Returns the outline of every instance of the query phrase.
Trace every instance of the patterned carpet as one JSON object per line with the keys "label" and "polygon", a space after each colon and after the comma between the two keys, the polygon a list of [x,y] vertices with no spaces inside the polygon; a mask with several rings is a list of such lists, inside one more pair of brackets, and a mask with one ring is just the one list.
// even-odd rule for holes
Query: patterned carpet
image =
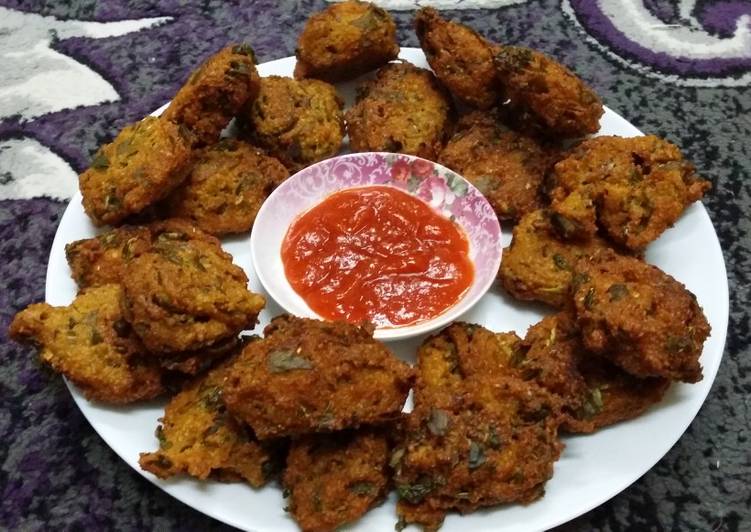
{"label": "patterned carpet", "polygon": [[[0,530],[228,530],[224,526],[176,501],[128,468],[102,441],[83,418],[60,379],[41,368],[30,350],[8,342],[6,333],[12,314],[30,303],[43,300],[46,263],[54,233],[81,171],[98,145],[111,138],[123,126],[165,104],[194,65],[228,41],[252,42],[260,62],[291,55],[306,16],[325,5],[325,1],[117,0],[0,0],[0,255],[0,336],[0,436],[4,444],[0,450]],[[748,303],[751,299],[751,118],[751,3],[747,0],[501,0],[425,1],[387,0],[379,3],[394,10],[402,46],[417,46],[410,24],[416,4],[457,8],[445,14],[468,23],[493,40],[536,47],[560,59],[593,85],[606,103],[646,132],[666,137],[682,147],[702,175],[713,182],[713,191],[705,200],[723,248],[729,276],[731,310],[726,353],[713,389],[695,421],[669,454],[638,482],[604,505],[560,528],[564,530],[699,530],[734,531],[751,529],[751,452],[751,359]]]}

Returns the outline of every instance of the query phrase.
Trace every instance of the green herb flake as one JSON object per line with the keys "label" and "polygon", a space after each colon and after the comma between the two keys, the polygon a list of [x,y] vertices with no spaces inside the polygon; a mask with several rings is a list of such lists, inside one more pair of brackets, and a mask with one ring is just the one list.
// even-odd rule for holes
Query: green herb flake
{"label": "green herb flake", "polygon": [[167,450],[172,446],[172,442],[168,441],[164,432],[162,425],[158,425],[155,431],[155,435],[159,442],[159,446],[160,450]]}
{"label": "green herb flake", "polygon": [[281,348],[270,351],[267,356],[267,366],[269,371],[276,374],[283,373],[294,370],[309,370],[313,368],[313,365],[309,359],[299,355],[299,348],[295,350],[285,348]]}
{"label": "green herb flake", "polygon": [[251,73],[251,70],[247,63],[239,61],[231,61],[230,66],[226,73],[228,75],[234,77],[249,77]]}
{"label": "green herb flake", "polygon": [[479,444],[471,440],[469,452],[469,457],[468,461],[469,469],[475,469],[479,467],[485,463],[486,459],[483,448]]}
{"label": "green herb flake", "polygon": [[667,338],[665,344],[665,348],[668,352],[673,353],[689,352],[694,349],[694,344],[690,337],[686,336],[676,336],[672,335]]}
{"label": "green herb flake", "polygon": [[443,436],[448,428],[449,424],[449,418],[446,411],[432,407],[427,424],[428,429],[434,436]]}
{"label": "green herb flake", "polygon": [[587,273],[579,272],[573,275],[572,282],[573,288],[576,289],[583,284],[588,283],[591,279]]}
{"label": "green herb flake", "polygon": [[367,496],[374,495],[376,491],[375,485],[369,482],[357,482],[350,485],[349,490],[356,495],[360,495]]}
{"label": "green herb flake", "polygon": [[584,306],[587,310],[591,310],[595,305],[597,301],[596,298],[596,293],[594,287],[588,288],[588,290],[584,298]]}
{"label": "green herb flake", "polygon": [[405,448],[397,448],[392,454],[390,458],[389,465],[392,469],[396,469],[400,464],[404,456],[405,452]]}
{"label": "green herb flake", "polygon": [[90,343],[92,346],[100,344],[103,342],[103,338],[101,334],[97,328],[93,328],[91,332]]}
{"label": "green herb flake", "polygon": [[109,160],[105,154],[101,151],[98,151],[94,156],[91,163],[91,167],[97,170],[104,170],[109,168],[110,164]]}
{"label": "green herb flake", "polygon": [[421,502],[436,486],[432,479],[424,477],[420,481],[410,484],[397,484],[396,488],[399,498],[405,500],[411,504],[417,504]]}
{"label": "green herb flake", "polygon": [[222,406],[222,389],[218,386],[211,386],[205,387],[203,389],[198,391],[201,393],[200,399],[201,403],[206,409],[215,410]]}
{"label": "green herb flake", "polygon": [[235,54],[245,55],[251,58],[254,64],[257,62],[254,50],[248,43],[243,43],[238,45],[233,46],[232,51]]}
{"label": "green herb flake", "polygon": [[497,432],[496,428],[494,426],[490,426],[488,433],[488,436],[486,440],[487,445],[491,448],[498,450],[501,446],[501,441],[500,437]]}
{"label": "green herb flake", "polygon": [[615,283],[608,288],[607,292],[610,297],[610,301],[613,302],[618,301],[629,295],[629,291],[626,285],[619,283]]}
{"label": "green herb flake", "polygon": [[553,261],[557,269],[564,271],[570,271],[571,267],[566,258],[561,255],[557,253],[553,255]]}
{"label": "green herb flake", "polygon": [[571,220],[557,213],[553,213],[550,218],[551,223],[558,233],[564,238],[569,239],[582,231],[581,225],[577,222]]}
{"label": "green herb flake", "polygon": [[586,420],[592,418],[601,412],[604,406],[600,387],[594,387],[589,390],[582,404],[576,412],[577,418]]}

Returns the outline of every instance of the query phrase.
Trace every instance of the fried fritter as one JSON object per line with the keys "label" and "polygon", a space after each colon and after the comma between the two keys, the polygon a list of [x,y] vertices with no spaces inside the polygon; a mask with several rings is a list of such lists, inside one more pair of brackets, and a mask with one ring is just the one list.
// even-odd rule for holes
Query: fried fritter
{"label": "fried fritter", "polygon": [[554,152],[545,148],[531,138],[503,127],[486,113],[476,112],[462,118],[457,127],[457,131],[448,142],[440,155],[439,162],[465,177],[483,193],[501,220],[517,220],[527,213],[542,207],[541,187],[545,173],[553,161]]}
{"label": "fried fritter", "polygon": [[221,132],[246,103],[253,101],[259,93],[260,79],[255,66],[256,61],[253,49],[247,44],[231,44],[210,57],[195,70],[180,89],[162,116],[167,120],[185,126],[195,134],[198,145],[215,143],[219,138]]}
{"label": "fried fritter", "polygon": [[457,323],[426,341],[418,352],[418,380],[414,391],[415,408],[407,418],[405,442],[394,452],[391,463],[395,470],[395,481],[400,500],[397,511],[406,523],[418,523],[429,529],[437,529],[447,512],[455,510],[465,513],[481,507],[510,502],[528,503],[541,496],[562,448],[556,436],[560,420],[558,403],[554,397],[533,382],[520,379],[508,365],[515,359],[518,340],[514,335],[495,335],[481,327]]}
{"label": "fried fritter", "polygon": [[310,17],[299,37],[296,51],[297,61],[294,73],[295,78],[316,78],[331,82],[348,80],[375,69],[396,58],[399,52],[396,36],[396,26],[388,12],[371,3],[350,0],[332,5]]}
{"label": "fried fritter", "polygon": [[253,143],[261,147],[278,159],[293,173],[304,167],[337,154],[340,150],[344,135],[343,104],[332,85],[316,79],[296,80],[288,77],[271,76],[262,78],[259,96],[252,105],[245,107],[240,117],[245,133]]}
{"label": "fried fritter", "polygon": [[358,519],[385,498],[390,478],[388,465],[390,457],[390,442],[383,429],[361,429],[357,431],[338,432],[326,435],[310,435],[292,443],[283,476],[283,484],[289,494],[289,510],[302,530],[306,532],[324,532],[337,529]]}
{"label": "fried fritter", "polygon": [[111,284],[89,289],[79,294],[69,307],[54,307],[45,303],[31,305],[16,315],[9,329],[9,336],[18,341],[31,342],[40,346],[40,356],[43,361],[72,381],[88,399],[109,403],[122,404],[156,397],[164,391],[161,380],[161,371],[158,366],[144,357],[145,349],[123,319],[120,306],[122,291],[120,285]]}
{"label": "fried fritter", "polygon": [[326,432],[386,421],[398,417],[410,388],[413,372],[409,365],[395,358],[385,346],[372,338],[373,326],[358,326],[340,322],[326,322],[283,315],[276,318],[266,327],[264,339],[248,346],[231,369],[223,397],[230,411],[252,427],[260,439],[300,435],[312,432]]}
{"label": "fried fritter", "polygon": [[289,172],[277,159],[267,156],[260,150],[243,142],[232,139],[225,139],[200,151],[185,183],[166,200],[168,215],[189,219],[204,230],[215,235],[222,235],[249,231],[262,204],[271,192],[289,176]]}
{"label": "fried fritter", "polygon": [[699,360],[703,344],[710,332],[710,327],[694,295],[680,283],[656,267],[634,258],[617,255],[606,251],[581,260],[576,264],[573,296],[577,322],[581,328],[584,345],[590,350],[606,357],[629,373],[641,377],[657,376],[687,382],[696,382],[702,379],[702,370]]}
{"label": "fried fritter", "polygon": [[475,108],[486,109],[492,107],[498,99],[495,67],[493,57],[493,49],[490,43],[466,25],[443,19],[434,8],[422,8],[417,12],[414,23],[417,36],[428,62],[437,77],[460,102]]}
{"label": "fried fritter", "polygon": [[514,228],[511,245],[503,251],[499,274],[499,278],[504,288],[516,299],[540,301],[561,309],[570,301],[570,287],[573,275],[573,267],[579,258],[591,255],[598,250],[609,248],[608,244],[597,236],[585,242],[566,242],[559,240],[550,222],[550,213],[545,210],[539,210],[525,215]]}
{"label": "fried fritter", "polygon": [[352,151],[381,151],[406,153],[434,160],[440,151],[451,121],[452,107],[450,96],[430,71],[403,62],[389,64],[378,70],[375,79],[364,82],[358,89],[357,103],[345,113]]}
{"label": "fried fritter", "polygon": [[139,461],[141,468],[163,479],[182,474],[186,474],[201,479],[213,478],[226,481],[244,480],[254,487],[263,486],[280,468],[279,441],[263,445],[256,440],[252,432],[229,415],[222,401],[222,389],[229,362],[225,362],[205,375],[194,380],[170,400],[156,432],[159,443],[159,451],[141,454]]}
{"label": "fried fritter", "polygon": [[587,352],[582,344],[573,316],[566,312],[547,317],[529,329],[522,344],[516,367],[524,380],[532,380],[560,398],[565,418],[561,429],[571,432],[592,432],[597,429],[639,416],[650,406],[660,401],[670,384],[668,379],[658,377],[638,378],[630,375],[601,357]]}
{"label": "fried fritter", "polygon": [[641,250],[676,222],[686,207],[703,196],[711,185],[696,174],[693,165],[684,159],[679,149],[669,142],[654,136],[626,138],[605,136],[587,140],[574,148],[568,156],[556,164],[550,178],[552,208],[558,232],[565,238],[587,238],[594,234],[598,225],[612,241],[630,250]]}
{"label": "fried fritter", "polygon": [[165,355],[160,355],[158,359],[158,364],[164,369],[179,375],[195,376],[203,372],[229,356],[232,352],[238,352],[244,344],[243,340],[249,337],[239,337],[233,336],[219,341],[209,346],[192,351],[182,352]]}
{"label": "fried fritter", "polygon": [[198,239],[220,246],[220,242],[186,221],[177,219],[156,222],[146,226],[120,226],[92,238],[75,241],[66,245],[65,249],[66,257],[74,279],[80,289],[107,284],[120,284],[124,275],[128,262],[151,249],[152,242],[163,233],[170,233],[172,238]]}
{"label": "fried fritter", "polygon": [[157,354],[194,350],[209,346],[220,340],[234,336],[244,329],[253,329],[259,312],[265,306],[265,298],[246,289],[248,280],[243,270],[232,262],[232,257],[212,242],[186,238],[179,234],[163,233],[153,243],[152,249],[129,262],[123,281],[125,291],[123,305],[125,316],[149,350]]}
{"label": "fried fritter", "polygon": [[79,176],[79,183],[85,211],[97,226],[120,223],[128,216],[138,213],[148,206],[162,199],[184,180],[192,162],[191,149],[191,135],[171,122],[156,117],[146,117],[142,121],[126,126],[111,143],[101,146],[93,158],[90,167]]}
{"label": "fried fritter", "polygon": [[551,137],[580,137],[599,131],[599,120],[603,112],[602,103],[594,91],[566,67],[553,59],[537,51],[526,48],[513,46],[497,46],[494,51],[494,61],[501,90],[510,101],[509,105],[523,112],[529,112],[540,124],[540,131]]}

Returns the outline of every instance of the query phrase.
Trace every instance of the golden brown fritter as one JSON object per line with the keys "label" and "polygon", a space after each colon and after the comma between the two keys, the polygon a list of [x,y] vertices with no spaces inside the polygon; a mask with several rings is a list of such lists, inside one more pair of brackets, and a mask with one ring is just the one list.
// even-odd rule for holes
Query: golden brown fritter
{"label": "golden brown fritter", "polygon": [[580,333],[572,315],[566,312],[547,317],[529,329],[516,359],[516,369],[525,380],[532,380],[555,395],[561,400],[564,416],[562,429],[571,432],[590,432],[615,423],[637,417],[652,405],[660,401],[670,384],[669,380],[660,377],[638,378],[630,375],[601,357],[587,352],[581,342]]}
{"label": "golden brown fritter", "polygon": [[294,73],[295,78],[316,78],[331,82],[348,80],[375,69],[396,58],[399,52],[396,36],[396,26],[388,12],[371,3],[351,0],[331,5],[325,9],[312,15],[307,21],[303,30],[299,37],[296,51],[297,61]]}
{"label": "golden brown fritter", "polygon": [[96,226],[121,223],[126,217],[137,213],[166,196],[185,179],[192,161],[190,144],[192,137],[187,131],[166,120],[147,116],[142,121],[126,126],[111,143],[101,146],[93,158],[90,167],[79,176],[79,184],[85,210]]}
{"label": "golden brown fritter", "polygon": [[687,382],[696,382],[702,379],[702,370],[699,360],[703,344],[710,332],[710,327],[694,295],[680,283],[656,267],[631,257],[619,256],[612,252],[602,252],[581,260],[575,265],[574,300],[577,322],[581,328],[584,345],[591,351],[601,354],[631,374],[641,377],[657,376]]}
{"label": "golden brown fritter", "polygon": [[249,231],[262,204],[271,192],[289,176],[289,172],[277,159],[267,156],[259,149],[234,139],[226,139],[199,151],[195,162],[184,184],[180,187],[166,200],[167,212],[172,216],[188,219],[204,230],[215,235],[222,235]]}
{"label": "golden brown fritter", "polygon": [[434,8],[422,8],[417,12],[414,23],[417,36],[428,62],[438,78],[459,101],[469,106],[484,109],[492,107],[498,99],[496,73],[493,58],[493,49],[490,43],[466,25],[443,19]]}
{"label": "golden brown fritter", "polygon": [[151,234],[147,227],[141,226],[124,226],[110,230],[92,238],[75,241],[66,245],[65,249],[66,257],[74,279],[80,288],[110,284],[119,284],[125,272],[127,261],[151,249]]}
{"label": "golden brown fritter", "polygon": [[385,498],[390,478],[389,464],[390,454],[390,443],[384,429],[361,429],[356,431],[338,432],[326,435],[310,435],[292,443],[283,476],[283,484],[289,495],[289,510],[301,529],[306,532],[324,532],[337,529],[345,524],[354,522]]}
{"label": "golden brown fritter", "polygon": [[259,97],[250,105],[245,107],[240,117],[246,134],[253,143],[263,148],[283,163],[290,171],[295,172],[318,161],[334,156],[339,152],[344,135],[343,104],[332,85],[316,79],[296,80],[288,77],[271,76],[262,78]]}
{"label": "golden brown fritter", "polygon": [[566,238],[587,238],[594,234],[598,225],[612,241],[630,250],[641,250],[674,224],[688,205],[701,198],[710,187],[709,183],[696,175],[693,165],[684,159],[679,149],[669,142],[654,136],[626,138],[607,136],[587,140],[574,148],[568,156],[556,164],[550,178],[552,208],[559,233]]}
{"label": "golden brown fritter", "polygon": [[215,143],[223,130],[246,103],[251,102],[258,96],[260,79],[255,66],[256,61],[254,51],[248,44],[231,44],[211,56],[194,71],[175,96],[163,115],[166,120],[183,125],[195,134],[198,145]]}
{"label": "golden brown fritter", "polygon": [[277,451],[282,446],[278,441],[263,445],[256,440],[252,432],[229,415],[222,401],[222,389],[229,363],[225,362],[205,375],[195,379],[169,401],[156,432],[159,443],[159,450],[148,453],[141,453],[139,463],[142,469],[164,479],[177,475],[185,474],[201,479],[213,478],[226,481],[243,480],[255,487],[263,486],[279,470],[281,465]]}
{"label": "golden brown fritter", "polygon": [[411,384],[413,373],[409,365],[395,358],[385,346],[372,338],[373,326],[358,326],[340,322],[326,322],[283,315],[276,318],[266,327],[264,339],[248,346],[231,369],[225,389],[225,401],[230,411],[252,427],[260,439],[299,435],[314,432],[332,431],[391,420],[399,416]]}
{"label": "golden brown fritter", "polygon": [[128,262],[151,249],[152,242],[163,233],[168,233],[173,238],[197,239],[212,243],[219,248],[220,242],[213,237],[205,233],[189,222],[178,219],[172,219],[152,223],[146,226],[120,226],[92,238],[75,241],[66,245],[65,249],[66,257],[74,279],[81,289],[106,284],[120,284],[125,273]]}
{"label": "golden brown fritter", "polygon": [[18,341],[31,342],[39,346],[42,360],[74,383],[88,399],[109,403],[122,404],[156,397],[162,393],[161,371],[157,365],[144,359],[145,349],[123,319],[120,306],[122,291],[120,285],[111,284],[89,289],[79,294],[69,307],[54,307],[45,303],[31,305],[16,315],[9,329],[9,336]]}
{"label": "golden brown fritter", "polygon": [[529,112],[540,124],[540,131],[551,137],[580,137],[599,131],[599,120],[603,112],[602,103],[594,91],[566,67],[553,59],[537,51],[526,48],[513,46],[496,46],[494,61],[501,90],[510,101],[509,105],[523,112]]}
{"label": "golden brown fritter", "polygon": [[573,268],[579,258],[592,255],[595,251],[609,247],[605,241],[596,236],[584,242],[566,242],[559,239],[550,222],[550,213],[545,210],[539,210],[525,215],[514,228],[512,242],[503,252],[499,274],[499,278],[504,288],[516,299],[538,301],[560,308],[570,302],[570,287],[573,274]]}
{"label": "golden brown fritter", "polygon": [[397,512],[406,523],[418,523],[429,529],[437,529],[447,512],[455,510],[465,513],[481,507],[510,502],[528,503],[540,497],[562,447],[558,441],[559,407],[555,398],[533,382],[521,380],[508,365],[515,361],[518,339],[512,335],[496,335],[479,326],[455,324],[425,342],[418,352],[418,380],[414,391],[415,408],[407,417],[405,442],[394,451],[391,463],[395,470],[395,483],[400,499]]}
{"label": "golden brown fritter", "polygon": [[157,354],[194,350],[209,346],[220,340],[237,335],[241,330],[254,328],[258,314],[265,305],[265,298],[246,289],[248,280],[243,270],[232,262],[232,257],[213,243],[195,239],[189,240],[179,234],[163,233],[153,242],[152,250],[132,260],[128,265],[123,281],[125,296],[123,303],[125,316],[149,350]]}
{"label": "golden brown fritter", "polygon": [[531,138],[503,127],[486,113],[476,112],[462,118],[455,133],[440,154],[439,162],[465,177],[483,193],[501,220],[517,220],[527,213],[542,207],[541,187],[545,173],[554,160],[555,152],[545,148]]}
{"label": "golden brown fritter", "polygon": [[452,107],[450,97],[431,72],[405,62],[389,64],[378,70],[375,79],[364,82],[358,89],[357,103],[345,113],[352,151],[378,151],[406,153],[434,160],[440,151],[451,121]]}

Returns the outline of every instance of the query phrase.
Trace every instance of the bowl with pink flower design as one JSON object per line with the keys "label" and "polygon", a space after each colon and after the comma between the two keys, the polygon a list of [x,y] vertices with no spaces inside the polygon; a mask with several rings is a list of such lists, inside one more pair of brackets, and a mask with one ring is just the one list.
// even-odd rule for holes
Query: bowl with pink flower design
{"label": "bowl with pink flower design", "polygon": [[[416,199],[434,213],[453,224],[467,241],[466,252],[472,271],[471,282],[455,301],[438,315],[397,326],[376,323],[375,337],[383,340],[402,339],[427,333],[458,319],[481,298],[494,282],[500,264],[502,249],[500,224],[492,208],[482,193],[463,177],[442,165],[412,155],[376,152],[346,154],[319,162],[300,171],[281,184],[265,201],[256,218],[251,236],[251,255],[254,269],[267,294],[286,311],[297,316],[331,319],[311,309],[309,294],[297,293],[289,277],[289,263],[285,264],[282,251],[291,226],[302,217],[332,196],[348,189],[365,190],[369,187],[392,187]],[[317,243],[306,242],[314,252]]]}

